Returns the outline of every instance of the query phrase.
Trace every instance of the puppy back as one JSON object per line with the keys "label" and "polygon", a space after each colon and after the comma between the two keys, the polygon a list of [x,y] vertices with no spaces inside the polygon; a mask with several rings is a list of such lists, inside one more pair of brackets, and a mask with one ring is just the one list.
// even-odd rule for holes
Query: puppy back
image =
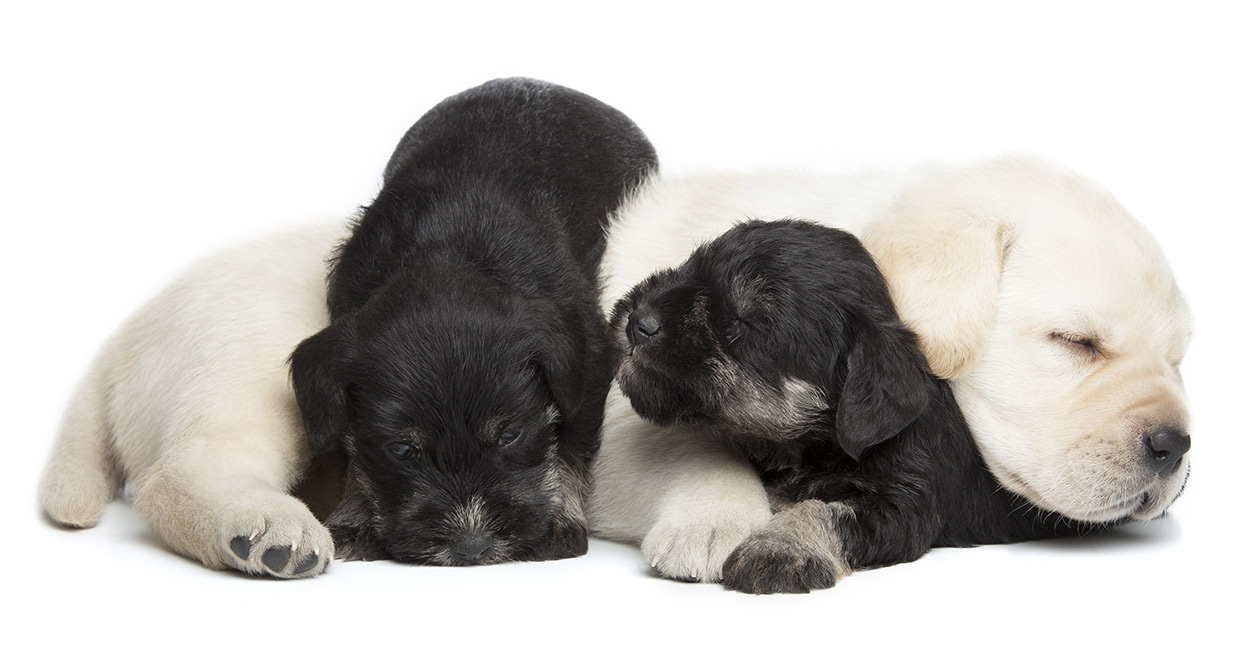
{"label": "puppy back", "polygon": [[594,272],[602,254],[608,217],[619,205],[625,195],[659,166],[655,150],[640,128],[624,113],[584,93],[547,82],[523,78],[496,79],[443,100],[408,130],[391,156],[384,173],[385,188],[400,192],[423,192],[442,181],[461,183],[475,177],[508,189],[520,196],[538,193],[558,207],[561,230],[570,234],[570,244],[584,270]]}

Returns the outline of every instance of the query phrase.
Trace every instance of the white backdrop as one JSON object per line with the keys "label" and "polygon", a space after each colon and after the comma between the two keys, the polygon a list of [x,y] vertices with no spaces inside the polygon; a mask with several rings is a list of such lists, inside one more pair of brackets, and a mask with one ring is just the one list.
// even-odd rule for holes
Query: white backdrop
{"label": "white backdrop", "polygon": [[[684,641],[844,647],[959,642],[1016,646],[1245,638],[1246,532],[1240,502],[1249,450],[1243,417],[1246,354],[1241,313],[1246,300],[1248,24],[1236,4],[1065,3],[825,3],[822,9],[774,2],[679,7],[674,3],[475,4],[451,10],[355,2],[348,7],[220,2],[195,10],[171,3],[9,4],[0,12],[0,199],[4,426],[3,521],[5,619],[0,638],[37,634],[85,645],[134,638],[144,647],[166,638],[191,647],[271,643],[431,646],[508,642],[587,647],[669,646]],[[846,170],[1020,152],[1048,155],[1102,181],[1159,237],[1196,312],[1197,335],[1183,368],[1193,408],[1193,472],[1187,492],[1165,519],[1091,539],[933,552],[915,563],[853,575],[832,590],[804,596],[752,597],[654,578],[633,547],[594,541],[587,557],[553,563],[460,569],[341,562],[316,580],[284,583],[209,571],[162,550],[124,502],[111,505],[97,529],[70,533],[46,523],[34,499],[36,480],[64,404],[95,349],[123,318],[197,256],[244,237],[300,221],[351,212],[372,199],[391,148],[410,123],[441,98],[497,76],[539,77],[585,91],[625,111],[651,135],[665,169],[789,167]]]}

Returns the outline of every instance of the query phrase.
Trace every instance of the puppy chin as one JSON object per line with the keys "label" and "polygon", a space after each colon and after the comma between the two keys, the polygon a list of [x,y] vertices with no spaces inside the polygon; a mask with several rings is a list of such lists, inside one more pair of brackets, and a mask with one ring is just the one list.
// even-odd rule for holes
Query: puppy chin
{"label": "puppy chin", "polygon": [[670,425],[680,420],[684,414],[677,401],[674,397],[680,390],[675,384],[634,356],[627,356],[621,363],[616,376],[616,380],[622,392],[630,401],[632,408],[642,417],[661,426]]}
{"label": "puppy chin", "polygon": [[998,482],[1010,491],[1023,497],[1036,506],[1055,512],[1068,519],[1096,524],[1110,524],[1130,519],[1145,521],[1159,517],[1180,495],[1187,481],[1189,469],[1188,463],[1174,474],[1165,478],[1157,478],[1139,488],[1128,488],[1129,496],[1117,498],[1104,494],[1094,494],[1079,492],[1057,493],[1039,491],[1020,476],[988,461],[987,465]]}
{"label": "puppy chin", "polygon": [[1184,466],[1172,477],[1156,479],[1146,490],[1143,496],[1139,507],[1129,515],[1132,519],[1140,521],[1147,521],[1163,515],[1167,508],[1179,498],[1187,484],[1189,472],[1189,465],[1187,461]]}

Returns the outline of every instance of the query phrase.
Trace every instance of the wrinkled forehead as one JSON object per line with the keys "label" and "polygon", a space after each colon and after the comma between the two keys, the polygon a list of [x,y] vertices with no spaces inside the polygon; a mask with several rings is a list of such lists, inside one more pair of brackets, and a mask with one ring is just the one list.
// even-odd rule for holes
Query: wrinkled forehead
{"label": "wrinkled forehead", "polygon": [[1033,220],[1017,225],[1013,240],[1005,255],[1000,291],[1000,311],[1028,317],[1052,327],[1066,325],[1079,332],[1082,326],[1119,339],[1143,338],[1153,345],[1183,354],[1192,330],[1190,309],[1155,238],[1138,222],[1118,207],[1101,210],[1071,208],[1065,213],[1046,220]]}

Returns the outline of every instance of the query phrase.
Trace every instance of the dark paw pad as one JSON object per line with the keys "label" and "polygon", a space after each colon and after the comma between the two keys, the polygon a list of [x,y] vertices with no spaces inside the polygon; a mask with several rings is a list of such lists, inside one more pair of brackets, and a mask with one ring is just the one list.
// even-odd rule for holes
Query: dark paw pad
{"label": "dark paw pad", "polygon": [[311,554],[297,564],[293,570],[294,575],[306,572],[312,569],[318,565],[319,559],[318,555],[315,554]]}
{"label": "dark paw pad", "polygon": [[230,548],[235,555],[244,560],[248,559],[252,546],[251,540],[246,536],[241,535],[233,538],[229,543]]}
{"label": "dark paw pad", "polygon": [[805,593],[834,586],[837,575],[833,560],[822,555],[797,552],[793,549],[781,548],[753,544],[749,541],[734,550],[723,566],[723,585],[727,588],[745,593],[760,594],[785,593]]}
{"label": "dark paw pad", "polygon": [[282,570],[290,559],[292,548],[288,546],[276,546],[268,549],[262,556],[262,562],[270,571],[278,572]]}

